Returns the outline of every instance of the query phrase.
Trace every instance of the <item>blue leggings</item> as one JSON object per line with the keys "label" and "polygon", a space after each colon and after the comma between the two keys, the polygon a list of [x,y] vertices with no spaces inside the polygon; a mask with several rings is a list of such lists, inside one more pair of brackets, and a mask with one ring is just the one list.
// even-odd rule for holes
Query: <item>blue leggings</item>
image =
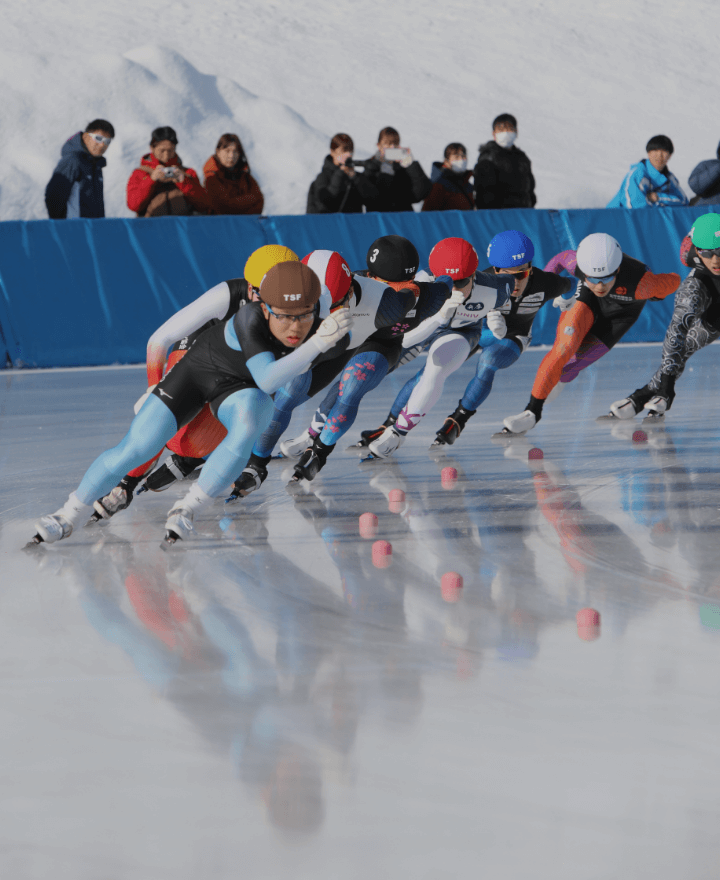
{"label": "blue leggings", "polygon": [[[127,434],[117,446],[101,454],[86,472],[75,494],[82,503],[90,504],[110,491],[124,475],[156,454],[178,430],[176,418],[166,405],[155,395],[151,394],[135,417]],[[272,411],[272,398],[255,387],[234,392],[221,405],[218,411],[218,418],[228,431],[227,436],[209,457],[197,484],[211,497],[221,494],[239,475],[249,457],[254,439],[270,422]]]}
{"label": "blue leggings", "polygon": [[276,443],[288,427],[294,409],[309,399],[309,391],[312,379],[312,371],[308,370],[295,378],[277,391],[274,398],[274,410],[269,425],[255,443],[252,451],[254,455],[263,458],[271,456]]}
{"label": "blue leggings", "polygon": [[475,410],[483,403],[490,393],[493,384],[495,373],[498,369],[504,369],[514,364],[521,354],[521,347],[514,341],[510,339],[502,339],[480,353],[476,367],[476,374],[467,386],[460,403],[463,408],[469,410]]}
{"label": "blue leggings", "polygon": [[[362,397],[377,386],[387,374],[389,367],[388,359],[377,351],[367,351],[356,354],[349,360],[342,373],[336,399],[329,412],[320,436],[321,442],[327,445],[334,445],[354,423]],[[334,389],[325,396],[327,400]]]}

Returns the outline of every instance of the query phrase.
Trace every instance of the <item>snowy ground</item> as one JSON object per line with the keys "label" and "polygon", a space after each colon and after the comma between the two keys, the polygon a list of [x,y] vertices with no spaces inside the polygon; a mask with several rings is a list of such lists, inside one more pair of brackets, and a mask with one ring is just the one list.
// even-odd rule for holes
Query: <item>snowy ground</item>
{"label": "snowy ground", "polygon": [[[145,378],[141,369],[5,372],[0,387],[0,676],[3,777],[0,871],[6,877],[153,880],[415,877],[427,880],[473,876],[551,880],[625,878],[715,880],[718,860],[717,670],[720,659],[720,588],[717,560],[719,454],[716,439],[720,346],[700,351],[684,375],[666,428],[647,429],[648,442],[632,443],[637,424],[597,424],[592,418],[645,379],[658,362],[659,346],[617,348],[549,404],[538,428],[509,449],[489,442],[503,415],[523,407],[541,352],[531,351],[498,378],[494,392],[446,458],[430,458],[426,446],[468,379],[456,373],[438,407],[402,448],[394,465],[363,464],[339,450],[306,495],[289,496],[281,463],[275,464],[261,492],[229,510],[220,504],[200,521],[196,538],[166,554],[159,549],[163,515],[184,488],[141,498],[104,528],[80,530],[67,541],[27,556],[18,549],[32,532],[32,518],[59,505],[93,455],[120,437]],[[357,515],[372,510],[395,551],[390,569],[373,568],[369,542],[358,537]],[[379,422],[408,370],[404,367],[364,402],[356,429]],[[579,639],[575,614],[586,606],[601,612],[595,641]],[[449,570],[465,576],[459,602],[443,602],[439,578]],[[407,504],[399,515],[388,511],[386,493],[403,487]],[[438,472],[450,464],[460,471],[457,485],[443,489]],[[526,454],[533,443],[545,450],[534,473]]]}
{"label": "snowy ground", "polygon": [[720,8],[714,0],[696,0],[691,11],[682,4],[644,0],[509,0],[505,3],[409,0],[389,4],[373,0],[297,0],[293,3],[159,0],[150,5],[133,0],[111,6],[83,0],[60,3],[4,2],[0,41],[0,84],[2,88],[0,163],[0,220],[45,218],[43,192],[64,141],[96,115],[111,119],[119,135],[107,155],[106,200],[109,216],[128,216],[123,197],[127,178],[147,148],[150,130],[163,123],[178,129],[182,160],[199,170],[226,129],[240,134],[266,196],[266,214],[304,212],[307,187],[319,170],[331,135],[344,129],[354,136],[358,155],[369,155],[381,126],[394,124],[428,171],[449,141],[464,141],[474,162],[477,145],[489,138],[492,117],[510,111],[520,119],[519,145],[531,156],[538,184],[539,207],[602,207],[611,198],[630,164],[643,157],[647,138],[662,131],[673,139],[677,151],[670,165],[683,185],[696,162],[714,156],[719,134],[707,120],[716,92],[713,64]]}

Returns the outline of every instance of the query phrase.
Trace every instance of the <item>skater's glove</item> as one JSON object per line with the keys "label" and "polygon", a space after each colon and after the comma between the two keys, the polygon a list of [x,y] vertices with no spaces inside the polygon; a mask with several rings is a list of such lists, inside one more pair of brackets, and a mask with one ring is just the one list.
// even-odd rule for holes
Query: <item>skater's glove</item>
{"label": "skater's glove", "polygon": [[501,339],[505,337],[507,332],[507,327],[504,315],[498,311],[494,310],[489,312],[486,318],[487,326],[488,328],[497,339]]}
{"label": "skater's glove", "polygon": [[458,306],[462,305],[466,296],[465,290],[453,290],[450,296],[441,307],[438,311],[438,317],[442,319],[443,322],[451,320],[454,316]]}
{"label": "skater's glove", "polygon": [[331,315],[325,318],[319,326],[315,334],[308,340],[308,344],[312,344],[322,353],[326,352],[336,344],[352,329],[353,323],[353,316],[349,309],[342,308],[337,310]]}
{"label": "skater's glove", "polygon": [[553,299],[553,306],[559,309],[564,312],[571,308],[575,303],[577,299],[577,292],[570,297],[566,298],[560,296]]}
{"label": "skater's glove", "polygon": [[150,395],[156,386],[156,384],[148,387],[147,391],[142,395],[134,405],[134,411],[136,415],[137,415],[147,399]]}

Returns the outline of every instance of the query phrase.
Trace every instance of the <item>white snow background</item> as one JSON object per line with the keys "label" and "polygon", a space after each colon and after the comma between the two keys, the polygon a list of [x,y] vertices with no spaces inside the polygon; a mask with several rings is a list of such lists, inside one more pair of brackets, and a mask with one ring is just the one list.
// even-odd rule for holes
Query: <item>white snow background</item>
{"label": "white snow background", "polygon": [[519,120],[518,146],[530,155],[537,182],[538,207],[602,207],[613,196],[630,164],[645,156],[644,145],[653,134],[669,134],[677,150],[669,165],[689,195],[687,176],[698,161],[714,157],[720,131],[711,121],[717,88],[714,62],[720,13],[718,0],[697,0],[688,6],[665,0],[503,0],[393,0],[305,0],[253,3],[230,0],[106,4],[88,0],[37,2],[3,0],[0,36],[0,220],[46,218],[43,193],[65,140],[96,116],[110,119],[118,136],[106,155],[105,187],[107,216],[132,216],[125,204],[125,181],[146,150],[152,128],[171,124],[179,134],[179,156],[199,173],[223,131],[238,132],[265,195],[265,214],[303,213],[308,186],[320,169],[332,134],[343,130],[354,136],[357,158],[371,155],[380,127],[393,124],[428,172],[449,141],[464,141],[473,165],[479,144],[489,139],[493,117],[511,111]]}

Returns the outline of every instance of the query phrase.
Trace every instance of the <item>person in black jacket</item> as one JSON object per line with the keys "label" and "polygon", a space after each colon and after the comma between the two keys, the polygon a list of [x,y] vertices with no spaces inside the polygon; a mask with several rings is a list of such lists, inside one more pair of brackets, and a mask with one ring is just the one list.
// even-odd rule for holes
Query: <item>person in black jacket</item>
{"label": "person in black jacket", "polygon": [[433,186],[421,166],[414,158],[410,149],[400,147],[400,135],[393,127],[386,127],[381,130],[378,137],[377,151],[374,157],[364,163],[366,177],[377,187],[378,197],[365,203],[368,211],[385,212],[412,211],[413,203],[425,200]]}
{"label": "person in black jacket", "polygon": [[306,214],[327,213],[362,213],[367,202],[377,200],[378,196],[378,189],[362,171],[358,172],[353,165],[352,158],[354,146],[351,136],[339,132],[332,139],[330,145],[330,153],[326,156],[322,171],[309,188]]}
{"label": "person in black jacket", "polygon": [[480,209],[531,208],[536,205],[535,184],[530,161],[524,152],[513,145],[517,135],[517,120],[510,114],[502,114],[493,120],[493,140],[480,146],[478,160],[474,171],[476,208]]}
{"label": "person in black jacket", "polygon": [[101,218],[105,217],[102,168],[107,164],[104,156],[115,135],[113,126],[107,120],[97,119],[89,123],[84,132],[77,132],[62,146],[61,157],[45,190],[45,201],[50,219]]}
{"label": "person in black jacket", "polygon": [[690,174],[689,181],[690,188],[697,194],[690,202],[691,205],[703,205],[720,204],[720,144],[718,144],[716,159],[705,160],[699,163]]}

